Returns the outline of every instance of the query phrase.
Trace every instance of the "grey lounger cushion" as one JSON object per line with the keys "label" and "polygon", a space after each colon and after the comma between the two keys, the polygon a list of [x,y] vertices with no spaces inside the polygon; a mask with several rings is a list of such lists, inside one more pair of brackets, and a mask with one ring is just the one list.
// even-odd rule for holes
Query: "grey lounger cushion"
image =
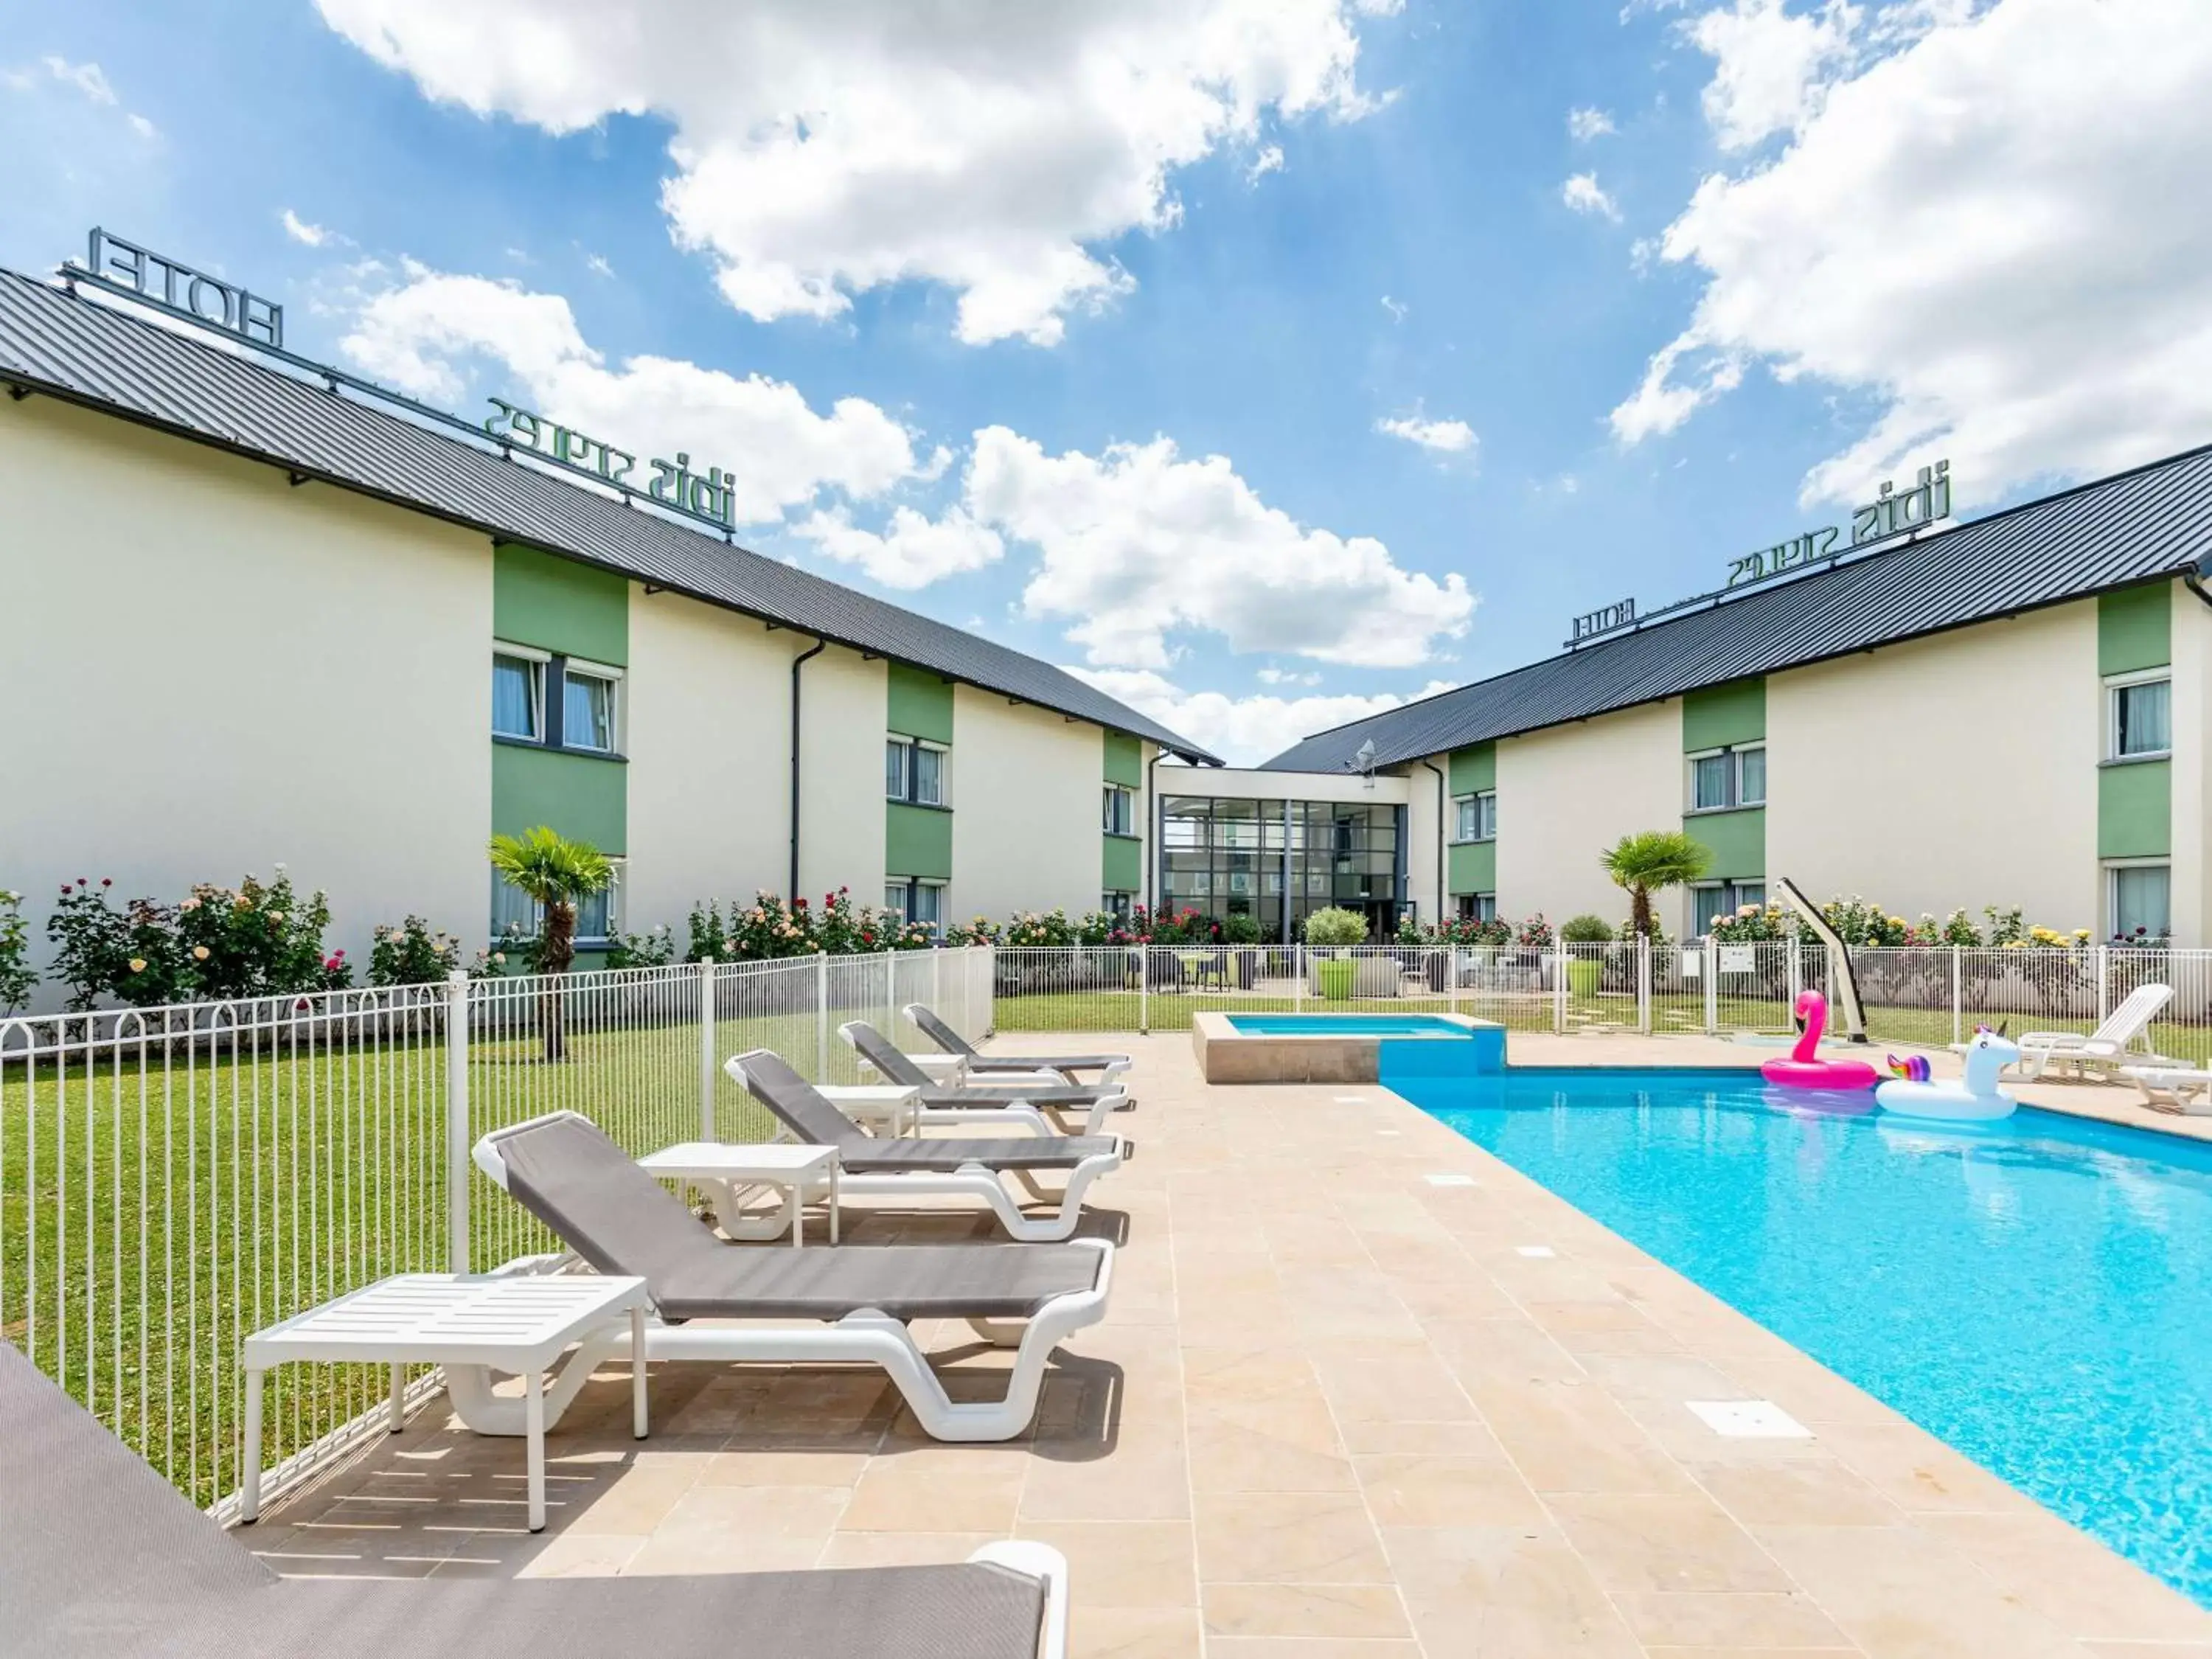
{"label": "grey lounger cushion", "polygon": [[435,1581],[344,1578],[279,1579],[34,1369],[12,1345],[0,1345],[0,1651],[51,1659],[1034,1659],[1044,1598],[1038,1582],[990,1565],[635,1578]]}
{"label": "grey lounger cushion", "polygon": [[855,1172],[887,1170],[950,1170],[971,1162],[992,1170],[1070,1170],[1087,1158],[1125,1149],[1115,1137],[1008,1136],[957,1139],[876,1138],[866,1134],[778,1056],[760,1049],[741,1057],[748,1090],[799,1138],[816,1144],[837,1146],[842,1166]]}
{"label": "grey lounger cushion", "polygon": [[968,1056],[971,1070],[1101,1070],[1126,1062],[1130,1057],[1125,1054],[1102,1054],[1065,1056],[990,1055],[982,1054],[926,1006],[915,1004],[903,1009],[908,1018],[945,1053]]}
{"label": "grey lounger cushion", "polygon": [[1048,1085],[1019,1085],[944,1086],[928,1076],[881,1032],[864,1020],[848,1023],[854,1048],[882,1075],[893,1084],[921,1089],[923,1107],[962,1108],[1019,1103],[1040,1107],[1088,1108],[1109,1092],[1119,1096],[1120,1090]]}
{"label": "grey lounger cushion", "polygon": [[509,1191],[599,1272],[643,1277],[661,1316],[674,1321],[703,1318],[835,1318],[871,1307],[902,1321],[933,1317],[1027,1318],[1055,1296],[1092,1289],[1103,1258],[1086,1245],[997,1244],[823,1246],[801,1250],[726,1244],[593,1126],[574,1117],[561,1117],[528,1127],[499,1139]]}

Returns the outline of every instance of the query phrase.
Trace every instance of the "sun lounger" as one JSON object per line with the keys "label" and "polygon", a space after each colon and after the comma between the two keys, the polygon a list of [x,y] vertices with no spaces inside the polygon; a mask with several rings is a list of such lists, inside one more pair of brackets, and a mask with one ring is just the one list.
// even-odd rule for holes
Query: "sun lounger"
{"label": "sun lounger", "polygon": [[2185,1115],[2212,1115],[2212,1070],[2180,1066],[2153,1066],[2134,1065],[2121,1066],[2121,1073],[2137,1085],[2146,1105]]}
{"label": "sun lounger", "polygon": [[[1094,1181],[1120,1167],[1129,1152],[1126,1142],[1115,1136],[873,1137],[863,1133],[770,1050],[758,1049],[730,1058],[725,1070],[775,1115],[796,1139],[839,1148],[842,1195],[884,1195],[896,1200],[940,1195],[970,1197],[988,1206],[1011,1237],[1027,1243],[1067,1239],[1079,1223],[1084,1196]],[[1035,1200],[1056,1206],[1049,1215],[1030,1217],[1003,1183],[1010,1174]],[[1066,1185],[1055,1196],[1037,1182],[1038,1174],[1064,1174]]]}
{"label": "sun lounger", "polygon": [[[781,1364],[875,1364],[887,1371],[926,1431],[941,1440],[1005,1440],[1020,1433],[1031,1419],[1049,1354],[1063,1338],[1103,1318],[1113,1267],[1111,1247],[1089,1238],[1063,1243],[775,1247],[725,1243],[584,1117],[558,1111],[484,1136],[474,1147],[474,1162],[596,1270],[644,1278],[659,1320],[646,1328],[647,1357]],[[905,1327],[913,1320],[962,1318],[990,1340],[1018,1348],[1004,1400],[954,1403]],[[627,1336],[603,1339],[606,1354],[627,1352]],[[750,1322],[819,1322],[815,1328]],[[1008,1140],[1012,1148],[1043,1144]]]}
{"label": "sun lounger", "polygon": [[963,1564],[834,1571],[531,1579],[280,1578],[52,1383],[13,1346],[0,1341],[0,1596],[6,1651],[50,1659],[625,1659],[644,1653],[662,1659],[889,1659],[951,1653],[981,1659],[1060,1659],[1066,1651],[1066,1565],[1055,1551],[1032,1543],[988,1544]]}
{"label": "sun lounger", "polygon": [[1071,1083],[1078,1082],[1079,1073],[1099,1072],[1101,1086],[1111,1084],[1133,1066],[1132,1057],[1125,1054],[1054,1056],[1020,1056],[988,1054],[980,1051],[924,1004],[908,1005],[902,1012],[945,1053],[964,1058],[969,1073],[981,1077],[994,1072],[1048,1072],[1060,1073]]}
{"label": "sun lounger", "polygon": [[2075,1077],[2087,1077],[2093,1068],[2110,1077],[2130,1058],[2129,1048],[2174,994],[2171,986],[2148,982],[2134,989],[2091,1034],[2056,1031],[2029,1032],[2017,1039],[2021,1058],[2014,1063],[2029,1080],[2043,1078],[2052,1067],[2070,1068]]}
{"label": "sun lounger", "polygon": [[1099,1134],[1108,1117],[1127,1103],[1122,1089],[1072,1087],[1053,1073],[1040,1073],[1030,1082],[969,1084],[947,1087],[935,1081],[876,1028],[864,1020],[841,1024],[839,1034],[885,1082],[921,1089],[924,1121],[988,1122],[991,1114],[1015,1109],[1052,1113],[1056,1119],[1081,1113],[1083,1134]]}

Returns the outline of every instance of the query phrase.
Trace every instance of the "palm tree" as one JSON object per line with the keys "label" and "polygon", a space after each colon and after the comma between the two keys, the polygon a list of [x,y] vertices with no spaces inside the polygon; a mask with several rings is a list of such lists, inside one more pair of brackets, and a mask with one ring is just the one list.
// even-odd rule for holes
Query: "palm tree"
{"label": "palm tree", "polygon": [[1632,927],[1639,936],[1649,937],[1653,931],[1651,896],[1654,892],[1698,879],[1708,867],[1712,855],[1707,848],[1680,830],[1654,830],[1624,836],[1616,845],[1601,854],[1601,864],[1613,881],[1631,896]]}
{"label": "palm tree", "polygon": [[[610,860],[590,843],[565,839],[548,826],[539,826],[518,836],[494,836],[489,845],[489,861],[499,874],[542,908],[544,916],[537,969],[550,979],[567,973],[574,961],[577,900],[605,891],[614,874]],[[564,1059],[561,993],[549,982],[541,996],[545,1059],[551,1061]]]}

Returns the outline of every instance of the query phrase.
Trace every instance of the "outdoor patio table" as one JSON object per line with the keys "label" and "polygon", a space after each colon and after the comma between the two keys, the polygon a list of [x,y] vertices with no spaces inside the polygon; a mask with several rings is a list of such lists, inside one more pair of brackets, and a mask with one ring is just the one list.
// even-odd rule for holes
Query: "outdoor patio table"
{"label": "outdoor patio table", "polygon": [[740,1195],[747,1188],[763,1186],[785,1192],[784,1218],[794,1249],[803,1246],[803,1204],[809,1188],[828,1187],[830,1243],[839,1243],[839,1158],[836,1146],[786,1141],[751,1145],[711,1142],[683,1142],[638,1158],[640,1166],[656,1176],[676,1178],[714,1190],[716,1217],[731,1237],[774,1237],[758,1224],[743,1221]]}
{"label": "outdoor patio table", "polygon": [[921,1090],[917,1086],[895,1085],[821,1085],[817,1091],[858,1124],[873,1133],[898,1136],[913,1133],[920,1125]]}
{"label": "outdoor patio table", "polygon": [[246,1381],[244,1472],[239,1516],[245,1523],[257,1519],[260,1497],[264,1378],[267,1370],[285,1362],[384,1363],[390,1366],[389,1427],[396,1434],[403,1425],[404,1370],[409,1364],[480,1365],[521,1375],[524,1385],[529,1530],[540,1532],[545,1524],[544,1380],[546,1370],[573,1344],[602,1332],[627,1314],[630,1324],[634,1433],[642,1439],[648,1427],[643,1325],[648,1300],[645,1280],[634,1277],[544,1274],[489,1275],[402,1274],[378,1281],[248,1336],[244,1346]]}

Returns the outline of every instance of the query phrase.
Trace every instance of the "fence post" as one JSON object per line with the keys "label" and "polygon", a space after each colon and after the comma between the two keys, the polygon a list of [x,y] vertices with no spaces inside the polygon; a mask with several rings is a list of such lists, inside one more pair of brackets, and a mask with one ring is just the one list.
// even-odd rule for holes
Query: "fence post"
{"label": "fence post", "polygon": [[1553,990],[1553,1034],[1564,1035],[1565,1028],[1565,1018],[1569,977],[1567,973],[1568,956],[1566,943],[1562,937],[1555,936],[1554,951],[1555,981]]}
{"label": "fence post", "polygon": [[1705,1016],[1705,1034],[1710,1036],[1717,1036],[1718,1028],[1717,943],[1709,933],[1702,942]]}
{"label": "fence post", "polygon": [[1458,1009],[1457,994],[1458,951],[1457,945],[1448,943],[1443,947],[1443,975],[1446,983],[1449,1013],[1456,1015]]}
{"label": "fence post", "polygon": [[2100,945],[2096,947],[2096,1021],[2100,1027],[2111,1011],[2110,982],[2111,951],[2107,945]]}
{"label": "fence post", "polygon": [[716,1139],[715,1086],[715,1062],[714,957],[707,955],[699,963],[700,1046],[699,1050],[699,1108],[702,1139],[711,1141]]}
{"label": "fence post", "polygon": [[817,1047],[816,1082],[826,1084],[829,1080],[829,1035],[830,1031],[829,960],[827,954],[818,952],[816,956],[815,992]]}
{"label": "fence post", "polygon": [[1802,947],[1796,919],[1792,917],[1790,921],[1790,931],[1788,939],[1788,972],[1787,987],[1788,1006],[1785,1011],[1784,1029],[1786,1032],[1794,1018],[1796,1001],[1803,988]]}
{"label": "fence post", "polygon": [[1653,1030],[1653,963],[1649,935],[1639,933],[1636,936],[1636,963],[1638,1010],[1638,1027],[1640,1034],[1649,1036]]}
{"label": "fence post", "polygon": [[[931,957],[932,962],[930,1001],[932,1010],[941,1018],[945,1017],[944,1005],[942,966],[943,949],[939,946],[933,949]],[[963,1021],[967,1018],[963,998]]]}
{"label": "fence post", "polygon": [[1955,1045],[1963,1042],[1963,1001],[1962,954],[1961,948],[1954,944],[1951,948],[1950,974],[1951,1022],[1951,1042]]}
{"label": "fence post", "polygon": [[447,981],[446,1026],[447,1255],[449,1273],[465,1273],[470,1270],[470,1195],[471,1142],[468,1103],[469,978],[465,971],[450,972]]}
{"label": "fence post", "polygon": [[1140,943],[1137,948],[1139,1004],[1139,1034],[1149,1035],[1149,985],[1152,947],[1149,943]]}

